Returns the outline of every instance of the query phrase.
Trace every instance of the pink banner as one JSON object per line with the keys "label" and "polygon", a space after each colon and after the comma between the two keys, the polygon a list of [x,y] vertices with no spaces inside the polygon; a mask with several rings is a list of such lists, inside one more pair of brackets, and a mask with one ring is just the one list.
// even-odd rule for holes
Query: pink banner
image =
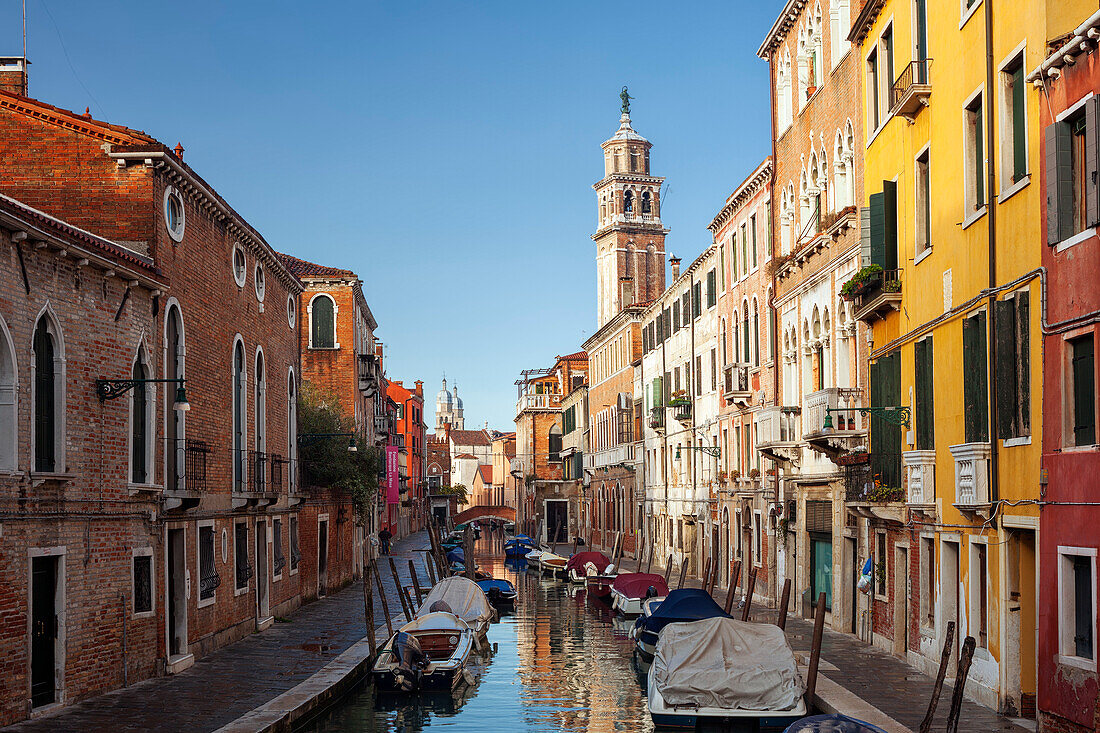
{"label": "pink banner", "polygon": [[400,502],[399,491],[399,450],[397,446],[386,446],[386,458],[387,504],[396,504]]}

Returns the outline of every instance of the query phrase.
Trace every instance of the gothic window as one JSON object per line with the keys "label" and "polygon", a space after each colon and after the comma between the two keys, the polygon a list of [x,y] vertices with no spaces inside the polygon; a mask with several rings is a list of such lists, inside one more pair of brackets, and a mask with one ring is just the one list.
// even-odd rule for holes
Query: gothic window
{"label": "gothic window", "polygon": [[232,380],[232,451],[234,491],[243,491],[245,478],[245,387],[246,377],[244,347],[242,342],[238,339],[234,348]]}
{"label": "gothic window", "polygon": [[559,455],[562,448],[562,435],[560,427],[556,424],[550,427],[548,438],[548,460],[552,462],[560,460]]}
{"label": "gothic window", "polygon": [[759,318],[759,308],[758,301],[754,299],[753,304],[753,318],[752,329],[754,341],[754,364],[759,367],[760,361],[760,341]]}
{"label": "gothic window", "polygon": [[624,212],[629,214],[633,212],[633,192],[628,190],[624,192],[623,200],[624,202]]}
{"label": "gothic window", "polygon": [[743,331],[743,348],[744,362],[748,363],[752,361],[750,343],[750,317],[748,304],[747,300],[742,303],[743,319],[742,325]]}
{"label": "gothic window", "polygon": [[288,418],[288,446],[287,453],[289,460],[289,473],[288,480],[289,486],[292,491],[296,488],[297,448],[297,397],[294,370],[290,369],[287,382]]}
{"label": "gothic window", "polygon": [[256,358],[254,409],[255,413],[254,419],[255,431],[255,450],[261,453],[266,453],[266,378],[264,356],[262,350],[258,348]]}
{"label": "gothic window", "polygon": [[[168,490],[177,490],[183,488],[182,484],[185,479],[185,412],[173,409],[177,385],[169,382],[164,390],[166,423],[166,444],[165,457],[167,470],[165,478]],[[182,320],[179,307],[173,304],[168,307],[165,326],[166,356],[165,379],[176,379],[184,377],[184,337]]]}
{"label": "gothic window", "polygon": [[641,200],[641,204],[642,214],[651,214],[651,200],[650,193],[647,191],[642,193]]}
{"label": "gothic window", "polygon": [[14,349],[8,332],[2,318],[0,318],[0,470],[15,470],[17,463],[17,407],[16,403],[17,387],[17,375]]}
{"label": "gothic window", "polygon": [[[151,440],[152,406],[153,402],[149,398],[149,385],[138,382],[131,391],[131,482],[138,484],[149,483],[149,468],[152,446]],[[144,347],[140,347],[132,371],[132,379],[143,380],[150,378],[146,367]]]}
{"label": "gothic window", "polygon": [[34,371],[33,383],[34,421],[34,470],[40,472],[54,472],[63,470],[62,451],[62,425],[64,398],[64,384],[62,343],[56,322],[47,314],[42,314],[35,329],[33,339]]}
{"label": "gothic window", "polygon": [[310,321],[310,348],[337,348],[335,329],[335,322],[336,308],[333,299],[325,294],[319,294],[313,298],[308,308]]}

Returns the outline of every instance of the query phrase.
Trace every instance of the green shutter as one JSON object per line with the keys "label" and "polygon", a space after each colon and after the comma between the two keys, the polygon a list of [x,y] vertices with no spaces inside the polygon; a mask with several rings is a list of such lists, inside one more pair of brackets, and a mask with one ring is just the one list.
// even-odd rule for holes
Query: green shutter
{"label": "green shutter", "polygon": [[710,308],[714,307],[716,303],[716,271],[713,269],[707,273],[707,307]]}
{"label": "green shutter", "polygon": [[1092,445],[1096,442],[1095,421],[1096,400],[1095,387],[1094,336],[1091,332],[1086,335],[1070,342],[1072,360],[1071,367],[1073,382],[1073,406],[1074,410],[1073,429],[1074,446]]}
{"label": "green shutter", "polygon": [[1020,65],[1013,71],[1011,84],[1012,92],[1013,157],[1013,182],[1021,180],[1027,173],[1026,157],[1027,133],[1024,121],[1025,117],[1025,91],[1022,59]]}
{"label": "green shutter", "polygon": [[932,337],[917,341],[914,348],[915,375],[916,425],[916,448],[920,450],[934,449],[935,420],[934,414],[933,363],[933,348]]}
{"label": "green shutter", "polygon": [[883,191],[884,259],[881,264],[884,270],[898,270],[897,203],[897,184],[893,181],[883,181]]}
{"label": "green shutter", "polygon": [[1016,330],[1014,300],[1008,299],[996,301],[994,305],[994,355],[997,373],[995,388],[996,394],[998,437],[1002,439],[1016,437],[1020,434],[1016,422],[1017,406],[1016,381]]}
{"label": "green shutter", "polygon": [[[872,473],[879,477],[884,487],[897,488],[901,486],[901,427],[880,419],[872,419],[869,424],[872,461]],[[900,404],[900,353],[895,351],[870,365],[870,394],[871,406],[877,407],[896,406]]]}
{"label": "green shutter", "polygon": [[988,441],[988,407],[986,353],[986,314],[982,312],[974,316],[963,320],[963,377],[964,399],[964,423],[965,443]]}
{"label": "green shutter", "polygon": [[1072,135],[1070,125],[1063,122],[1056,122],[1046,128],[1045,132],[1047,229],[1047,244],[1052,246],[1072,235],[1073,205],[1073,172]]}
{"label": "green shutter", "polygon": [[870,211],[869,218],[870,264],[877,264],[885,269],[885,239],[886,235],[885,226],[885,201],[883,192],[870,194],[869,205]]}
{"label": "green shutter", "polygon": [[1016,293],[1016,333],[1017,355],[1017,419],[1020,435],[1029,435],[1031,431],[1030,426],[1030,414],[1031,410],[1030,391],[1030,294],[1026,291]]}

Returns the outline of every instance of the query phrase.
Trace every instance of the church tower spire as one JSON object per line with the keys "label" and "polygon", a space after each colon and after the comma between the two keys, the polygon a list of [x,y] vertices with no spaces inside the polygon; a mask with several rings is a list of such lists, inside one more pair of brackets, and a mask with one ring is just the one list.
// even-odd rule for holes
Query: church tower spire
{"label": "church tower spire", "polygon": [[653,300],[663,292],[665,285],[665,256],[664,241],[668,231],[660,220],[660,191],[664,178],[650,175],[650,142],[633,130],[630,115],[630,96],[623,86],[620,125],[616,133],[602,144],[604,155],[604,177],[593,186],[597,194],[598,216],[597,230],[592,236],[597,248],[597,327],[601,327],[626,307],[635,303]]}

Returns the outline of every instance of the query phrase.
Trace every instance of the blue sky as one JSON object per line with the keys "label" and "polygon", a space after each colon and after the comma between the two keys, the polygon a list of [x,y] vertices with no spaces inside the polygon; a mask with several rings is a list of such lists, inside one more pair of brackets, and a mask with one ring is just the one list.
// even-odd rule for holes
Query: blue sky
{"label": "blue sky", "polygon": [[[670,251],[690,259],[710,242],[706,226],[734,186],[770,151],[767,66],[755,52],[782,5],[778,2],[386,2],[153,2],[28,0],[31,96],[148,132],[171,146],[183,142],[186,160],[280,251],[358,272],[387,350],[387,372],[394,379],[424,379],[432,408],[442,372],[461,389],[468,425],[513,429],[516,374],[523,368],[549,366],[555,355],[576,351],[595,326],[594,182],[603,175],[600,144],[617,130],[620,86],[630,85],[634,128],[653,142],[652,172],[667,177],[663,211]],[[20,54],[19,1],[0,0],[0,54]]]}

